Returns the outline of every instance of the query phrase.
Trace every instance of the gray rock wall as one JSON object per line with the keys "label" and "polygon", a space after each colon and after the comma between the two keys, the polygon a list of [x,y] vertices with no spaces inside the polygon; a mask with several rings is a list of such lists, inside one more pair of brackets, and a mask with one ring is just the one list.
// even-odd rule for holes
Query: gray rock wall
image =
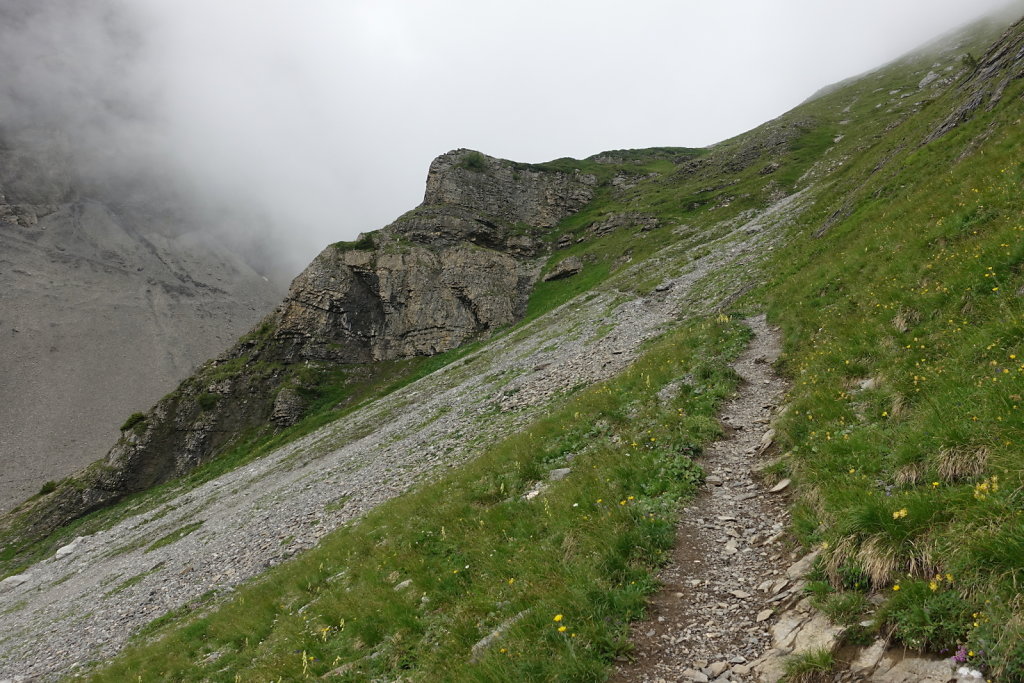
{"label": "gray rock wall", "polygon": [[197,365],[232,343],[280,299],[284,289],[269,282],[240,255],[210,233],[205,225],[164,210],[170,201],[155,191],[157,202],[139,201],[127,210],[123,202],[95,192],[71,176],[69,160],[7,140],[0,131],[0,484],[0,514],[39,491],[44,482],[61,480],[104,455],[119,435],[118,428],[129,414],[146,409],[194,371]]}
{"label": "gray rock wall", "polygon": [[296,363],[302,360],[326,360],[351,363],[394,359],[418,355],[430,355],[456,347],[471,338],[514,322],[524,314],[532,282],[530,265],[502,252],[463,244],[433,249],[416,245],[394,253],[328,248],[295,280],[276,322],[275,338],[284,343],[283,360]]}
{"label": "gray rock wall", "polygon": [[539,227],[552,227],[565,217],[578,211],[592,199],[597,180],[595,176],[582,173],[563,173],[540,170],[483,155],[469,150],[459,149],[440,156],[431,165],[428,175],[424,200],[425,205],[448,204],[466,207],[513,223],[520,222]]}

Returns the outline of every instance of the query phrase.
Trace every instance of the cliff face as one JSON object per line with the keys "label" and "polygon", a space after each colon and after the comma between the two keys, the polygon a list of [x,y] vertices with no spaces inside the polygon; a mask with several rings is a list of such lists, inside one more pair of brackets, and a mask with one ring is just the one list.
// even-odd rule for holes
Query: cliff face
{"label": "cliff face", "polygon": [[451,349],[472,337],[515,322],[523,314],[533,278],[531,265],[509,254],[465,244],[435,247],[412,245],[395,252],[328,248],[296,279],[281,312],[277,315],[274,338],[283,344],[280,354],[285,361],[315,360],[352,363],[394,359],[418,355],[428,355]]}
{"label": "cliff face", "polygon": [[978,60],[968,59],[966,66],[972,70],[969,77],[959,84],[956,89],[959,103],[942,123],[930,133],[924,142],[932,142],[969,120],[980,110],[992,111],[1001,100],[1004,92],[1011,83],[1024,77],[1024,23],[1022,19],[1009,28]]}
{"label": "cliff face", "polygon": [[522,318],[539,267],[534,258],[543,251],[542,233],[558,221],[582,208],[593,196],[596,179],[587,174],[533,170],[467,150],[457,150],[438,157],[430,166],[424,204],[385,228],[351,243],[341,243],[327,247],[293,283],[287,299],[273,317],[275,357],[288,364],[306,360],[357,363],[439,353]]}
{"label": "cliff face", "polygon": [[255,323],[280,297],[284,288],[273,285],[203,225],[183,215],[159,188],[145,187],[151,194],[131,197],[91,186],[71,172],[71,162],[55,150],[0,132],[0,379],[0,514],[39,490],[43,483],[72,474],[107,452],[127,414],[151,405],[191,373],[199,363],[218,352]]}
{"label": "cliff face", "polygon": [[430,165],[423,205],[439,204],[464,206],[511,223],[521,222],[538,227],[552,227],[565,217],[579,210],[591,200],[596,179],[591,175],[580,173],[555,173],[491,158],[469,150],[455,150],[439,157]]}
{"label": "cliff face", "polygon": [[310,372],[443,352],[515,322],[524,315],[530,292],[538,276],[546,229],[583,207],[592,198],[597,181],[593,176],[528,167],[461,149],[439,157],[430,167],[424,204],[379,231],[327,247],[293,282],[285,301],[231,349],[206,364],[143,416],[136,417],[104,459],[33,506],[30,524],[35,533],[43,533],[89,511],[192,470],[245,430],[270,423],[285,427],[300,420],[306,407],[303,397]]}

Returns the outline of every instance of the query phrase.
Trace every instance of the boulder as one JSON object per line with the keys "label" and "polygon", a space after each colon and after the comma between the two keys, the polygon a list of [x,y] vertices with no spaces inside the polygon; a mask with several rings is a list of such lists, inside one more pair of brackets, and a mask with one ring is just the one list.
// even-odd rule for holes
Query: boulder
{"label": "boulder", "polygon": [[583,268],[583,264],[580,258],[576,256],[570,256],[560,262],[548,273],[543,277],[544,281],[552,281],[566,278],[578,274]]}
{"label": "boulder", "polygon": [[24,584],[29,582],[32,577],[28,574],[19,574],[10,576],[0,581],[0,593],[4,593]]}
{"label": "boulder", "polygon": [[77,550],[83,539],[82,537],[77,537],[70,543],[58,549],[55,554],[55,559],[60,560],[72,554]]}

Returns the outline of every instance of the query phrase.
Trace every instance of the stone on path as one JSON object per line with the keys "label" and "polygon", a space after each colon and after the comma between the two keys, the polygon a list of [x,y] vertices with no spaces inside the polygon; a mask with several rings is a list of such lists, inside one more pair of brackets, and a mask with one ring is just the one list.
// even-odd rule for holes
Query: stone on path
{"label": "stone on path", "polygon": [[571,468],[558,468],[550,471],[548,477],[550,481],[560,481],[566,478],[571,472]]}

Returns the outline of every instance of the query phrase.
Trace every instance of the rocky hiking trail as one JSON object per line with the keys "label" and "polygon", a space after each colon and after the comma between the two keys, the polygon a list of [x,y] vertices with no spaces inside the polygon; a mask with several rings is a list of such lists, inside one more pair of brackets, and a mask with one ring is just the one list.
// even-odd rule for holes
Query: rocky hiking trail
{"label": "rocky hiking trail", "polygon": [[[169,499],[155,509],[141,511],[100,532],[76,540],[51,557],[0,583],[0,680],[51,679],[115,655],[138,629],[164,614],[213,594],[215,602],[232,592],[234,586],[316,544],[324,535],[416,484],[475,455],[480,446],[471,434],[505,435],[534,419],[564,391],[612,376],[630,364],[644,342],[685,316],[711,313],[751,285],[759,261],[779,238],[779,228],[801,204],[796,194],[762,212],[729,225],[720,238],[685,248],[679,244],[621,274],[622,289],[610,287],[574,300],[464,358],[254,462]],[[662,283],[646,296],[637,296],[627,285],[640,274],[661,273]]]}
{"label": "rocky hiking trail", "polygon": [[[731,223],[719,238],[696,245],[673,245],[622,273],[605,288],[576,299],[446,367],[260,459],[191,490],[182,491],[153,508],[141,508],[109,528],[78,539],[21,573],[0,581],[0,681],[53,680],[114,656],[142,626],[170,611],[187,606],[210,608],[240,584],[316,544],[324,535],[416,484],[473,457],[482,445],[469,434],[506,435],[537,418],[562,392],[612,376],[631,364],[644,342],[685,317],[719,312],[756,280],[759,261],[780,239],[780,227],[806,204],[795,194],[760,213]],[[709,486],[685,511],[674,558],[661,577],[667,587],[653,601],[650,620],[636,626],[637,660],[617,670],[618,681],[778,680],[783,656],[814,643],[835,644],[840,632],[810,610],[801,579],[814,556],[796,562],[782,541],[787,518],[781,493],[766,492],[755,481],[752,470],[785,387],[770,366],[778,353],[778,337],[761,316],[748,320],[756,336],[734,366],[746,382],[721,415],[729,436],[707,448],[705,460]],[[662,283],[640,297],[628,285],[641,274],[659,274]],[[884,646],[866,650],[877,666],[885,666]],[[916,681],[947,679],[912,677],[871,680]]]}
{"label": "rocky hiking trail", "polygon": [[755,479],[754,466],[772,442],[771,421],[788,386],[771,367],[780,354],[779,335],[761,315],[747,320],[755,336],[733,367],[743,380],[737,395],[726,404],[720,416],[726,435],[706,448],[701,463],[707,474],[705,489],[684,509],[677,531],[677,545],[659,578],[664,586],[651,600],[647,619],[633,626],[634,661],[621,664],[612,679],[621,683],[714,680],[744,681],[757,680],[751,666],[771,644],[770,620],[779,597],[787,595],[792,582],[785,572],[790,563],[783,540],[788,517],[782,494],[786,480],[769,492]]}
{"label": "rocky hiking trail", "polygon": [[761,315],[746,320],[755,337],[732,366],[743,380],[738,392],[724,407],[719,417],[726,435],[708,446],[700,462],[707,474],[704,489],[682,512],[672,557],[659,576],[663,588],[650,600],[647,618],[632,625],[633,656],[619,664],[611,679],[615,683],[724,682],[777,682],[784,678],[788,658],[823,650],[834,654],[837,668],[820,680],[892,683],[966,683],[980,679],[980,673],[956,666],[950,659],[916,653],[891,644],[880,635],[867,648],[843,643],[846,628],[836,625],[811,605],[806,576],[811,572],[820,551],[805,554],[787,540],[789,517],[786,496],[791,480],[785,478],[770,486],[761,481],[757,473],[774,461],[772,418],[785,410],[782,401],[788,385],[772,368],[780,353],[780,336]]}

